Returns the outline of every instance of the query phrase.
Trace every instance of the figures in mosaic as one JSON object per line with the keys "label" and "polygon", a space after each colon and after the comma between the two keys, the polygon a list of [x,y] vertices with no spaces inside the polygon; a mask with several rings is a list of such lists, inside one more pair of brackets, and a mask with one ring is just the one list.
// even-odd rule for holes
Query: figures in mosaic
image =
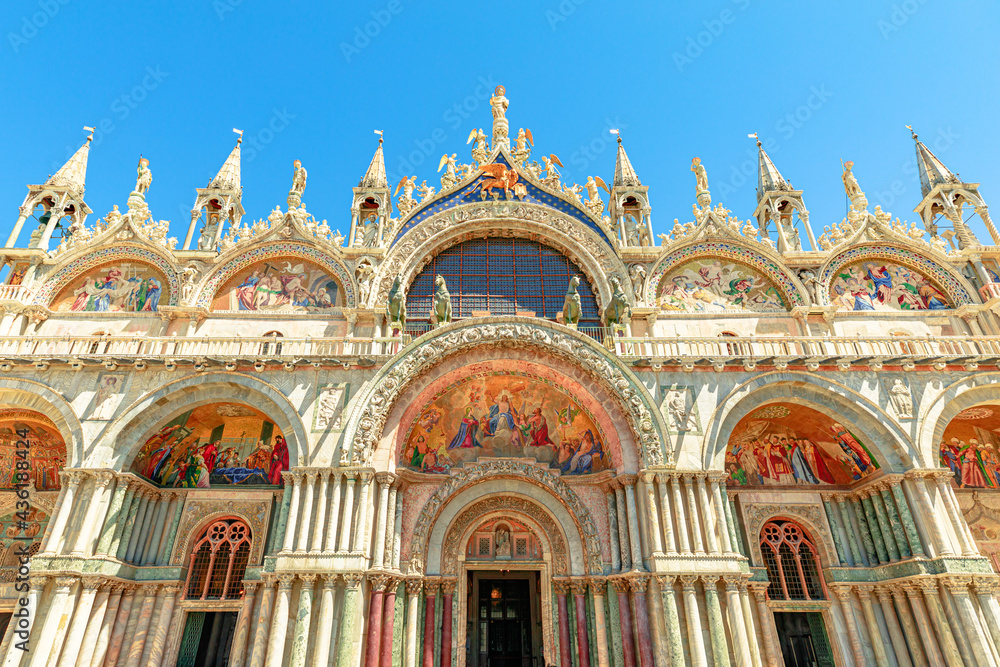
{"label": "figures in mosaic", "polygon": [[661,281],[659,304],[661,309],[675,311],[706,312],[718,312],[727,310],[761,312],[788,310],[784,300],[773,284],[759,273],[746,266],[728,260],[706,257],[686,263],[668,273]]}
{"label": "figures in mosaic", "polygon": [[308,312],[329,309],[337,305],[339,290],[337,282],[323,269],[311,263],[296,259],[277,259],[264,262],[238,272],[219,292],[214,301],[214,310],[276,312]]}
{"label": "figures in mosaic", "polygon": [[[32,484],[39,491],[58,490],[61,485],[60,474],[66,462],[67,456],[66,446],[61,434],[52,421],[43,414],[30,410],[14,408],[0,409],[0,489],[14,489],[18,483]],[[26,452],[29,465],[26,474],[16,463],[23,460]]]}
{"label": "figures in mosaic", "polygon": [[842,310],[865,311],[922,310],[944,310],[952,307],[942,290],[921,274],[905,266],[891,262],[879,261],[866,261],[841,268],[831,280],[831,301]]}
{"label": "figures in mosaic", "polygon": [[982,405],[962,410],[946,427],[939,447],[940,463],[951,470],[954,476],[953,485],[958,488],[985,488],[1000,489],[1000,415],[1000,406],[990,405]]}
{"label": "figures in mosaic", "polygon": [[880,465],[867,446],[841,423],[811,408],[794,404],[774,403],[757,410],[741,420],[734,429],[726,452],[726,468],[731,480],[738,485],[795,485],[848,484],[866,478],[880,469]]}
{"label": "figures in mosaic", "polygon": [[53,310],[80,312],[158,312],[166,280],[161,273],[144,264],[134,264],[116,263],[90,272],[72,282],[55,301]]}

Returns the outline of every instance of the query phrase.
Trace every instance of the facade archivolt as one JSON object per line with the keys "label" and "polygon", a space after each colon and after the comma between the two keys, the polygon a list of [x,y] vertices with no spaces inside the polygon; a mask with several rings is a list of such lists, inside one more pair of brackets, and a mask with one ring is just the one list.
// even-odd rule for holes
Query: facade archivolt
{"label": "facade archivolt", "polygon": [[727,445],[734,428],[746,415],[767,403],[777,401],[805,405],[855,426],[874,444],[890,470],[900,470],[923,458],[912,446],[910,437],[888,414],[862,394],[844,385],[810,373],[765,373],[738,386],[722,399],[709,418],[705,433],[702,462],[706,469],[722,469]]}
{"label": "facade archivolt", "polygon": [[41,413],[49,418],[59,431],[66,445],[67,456],[66,467],[72,468],[81,465],[86,456],[85,447],[86,441],[79,418],[71,405],[64,397],[42,383],[26,379],[0,378],[0,405],[33,410]]}
{"label": "facade archivolt", "polygon": [[936,465],[939,454],[938,444],[942,441],[945,429],[958,414],[967,408],[986,402],[997,404],[1000,400],[998,385],[1000,381],[1000,372],[984,372],[966,375],[960,379],[944,387],[930,401],[929,405],[921,410],[921,416],[917,427],[916,442],[929,467]]}

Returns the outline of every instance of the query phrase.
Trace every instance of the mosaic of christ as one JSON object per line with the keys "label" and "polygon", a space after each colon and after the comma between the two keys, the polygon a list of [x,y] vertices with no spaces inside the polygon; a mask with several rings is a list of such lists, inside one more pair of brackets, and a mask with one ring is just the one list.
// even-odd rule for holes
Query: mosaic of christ
{"label": "mosaic of christ", "polygon": [[944,293],[937,286],[922,275],[904,266],[885,261],[867,261],[842,268],[831,279],[831,302],[843,310],[866,311],[932,310],[948,309],[952,307]]}
{"label": "mosaic of christ", "polygon": [[1000,405],[985,404],[969,408],[959,413],[946,427],[939,447],[940,463],[951,470],[954,476],[953,483],[956,488],[983,488],[1000,489]]}
{"label": "mosaic of christ", "polygon": [[860,437],[835,419],[808,407],[787,403],[772,403],[757,409],[742,419],[733,430],[726,453],[726,467],[731,483],[742,486],[779,485],[847,485],[874,474],[880,467],[876,458]]}
{"label": "mosaic of christ", "polygon": [[453,384],[437,395],[423,410],[409,430],[399,464],[421,472],[436,473],[446,472],[453,466],[477,460],[480,456],[495,457],[531,457],[564,474],[577,475],[602,471],[611,467],[610,457],[600,431],[586,411],[554,385],[538,378],[514,373],[499,372],[471,376]]}
{"label": "mosaic of christ", "polygon": [[212,403],[183,413],[165,425],[145,442],[132,465],[132,471],[162,486],[207,488],[218,485],[282,485],[282,472],[289,469],[289,451],[281,430],[260,411],[242,404]]}
{"label": "mosaic of christ", "polygon": [[262,262],[239,272],[216,294],[213,310],[230,311],[293,312],[311,312],[332,308],[337,305],[339,289],[336,281],[317,265],[295,258],[281,258]]}

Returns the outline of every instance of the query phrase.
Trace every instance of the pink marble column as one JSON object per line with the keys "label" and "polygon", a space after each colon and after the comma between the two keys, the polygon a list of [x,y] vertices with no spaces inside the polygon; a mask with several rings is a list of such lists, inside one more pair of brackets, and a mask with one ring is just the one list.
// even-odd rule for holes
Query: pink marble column
{"label": "pink marble column", "polygon": [[574,596],[576,628],[578,647],[578,653],[579,663],[582,667],[586,667],[590,665],[590,655],[589,638],[587,625],[586,592],[586,581],[572,581],[571,588]]}
{"label": "pink marble column", "polygon": [[440,667],[451,667],[452,661],[452,615],[453,597],[456,585],[455,579],[447,579],[442,582],[442,595],[443,607],[442,622],[441,645],[441,654]]}
{"label": "pink marble column", "polygon": [[425,583],[425,616],[423,650],[423,667],[434,667],[434,642],[435,626],[434,622],[436,599],[438,585],[436,581],[429,581]]}
{"label": "pink marble column", "polygon": [[609,579],[617,593],[621,625],[622,643],[624,654],[625,667],[636,667],[633,625],[628,592],[628,587],[627,579]]}
{"label": "pink marble column", "polygon": [[654,667],[651,632],[646,593],[649,579],[645,577],[637,577],[628,580],[631,591],[633,617],[638,631],[639,664],[643,667]]}
{"label": "pink marble column", "polygon": [[369,617],[368,622],[366,656],[365,667],[379,667],[380,650],[382,631],[382,622],[384,598],[384,590],[387,580],[385,576],[375,576],[369,578],[371,586],[371,595],[369,607]]}
{"label": "pink marble column", "polygon": [[559,661],[560,667],[572,667],[570,632],[568,614],[568,607],[567,594],[569,590],[569,586],[568,582],[562,581],[556,581],[554,585],[557,600],[557,604],[559,624]]}
{"label": "pink marble column", "polygon": [[396,598],[396,588],[399,580],[390,579],[387,585],[384,597],[381,648],[381,658],[380,663],[381,667],[392,667],[393,657],[393,645],[394,617]]}

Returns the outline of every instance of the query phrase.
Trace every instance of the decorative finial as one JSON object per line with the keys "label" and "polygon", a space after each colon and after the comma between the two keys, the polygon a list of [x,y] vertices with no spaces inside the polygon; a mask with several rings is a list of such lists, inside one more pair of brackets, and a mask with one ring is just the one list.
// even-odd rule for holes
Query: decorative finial
{"label": "decorative finial", "polygon": [[237,143],[239,145],[242,141],[242,139],[243,131],[239,129],[233,128],[233,132],[238,134],[239,135]]}
{"label": "decorative finial", "polygon": [[747,134],[748,138],[752,138],[756,140],[756,144],[758,148],[762,146],[762,143],[759,138],[757,133],[755,131],[754,133]]}
{"label": "decorative finial", "polygon": [[375,134],[379,135],[379,145],[381,146],[383,142],[383,131],[381,130],[374,130]]}
{"label": "decorative finial", "polygon": [[906,125],[907,129],[909,129],[911,133],[913,139],[916,141],[918,138],[917,134],[913,131],[912,125]]}
{"label": "decorative finial", "polygon": [[619,129],[614,128],[609,130],[610,133],[616,135],[617,139],[617,142],[621,145],[622,141]]}
{"label": "decorative finial", "polygon": [[84,126],[83,128],[84,130],[89,132],[89,135],[86,140],[87,142],[91,142],[93,139],[95,128],[93,127],[88,126]]}

